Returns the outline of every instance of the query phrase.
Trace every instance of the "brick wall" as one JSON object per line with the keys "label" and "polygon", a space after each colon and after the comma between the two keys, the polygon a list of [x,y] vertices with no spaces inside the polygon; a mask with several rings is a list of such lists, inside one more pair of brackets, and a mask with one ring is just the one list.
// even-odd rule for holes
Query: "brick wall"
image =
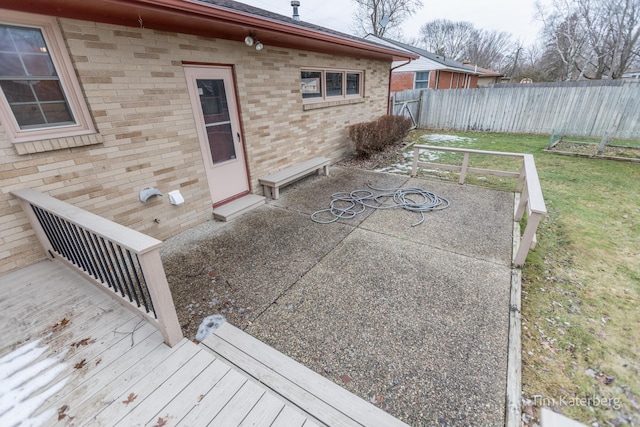
{"label": "brick wall", "polygon": [[[439,74],[437,86],[437,89],[452,89],[465,88],[465,79],[469,79],[469,76],[463,73],[456,73],[448,71],[440,71]],[[478,80],[477,76],[472,75],[470,79],[468,88],[476,88]]]}
{"label": "brick wall", "polygon": [[393,72],[391,80],[391,92],[395,92],[400,91],[413,89],[414,83],[414,72]]}
{"label": "brick wall", "polygon": [[[23,213],[9,191],[20,188],[33,188],[160,239],[164,239],[211,218],[211,203],[181,61],[234,65],[241,120],[243,126],[252,191],[261,194],[258,177],[312,156],[326,156],[337,159],[351,151],[346,128],[351,124],[369,120],[386,113],[389,63],[319,54],[267,46],[259,52],[238,42],[74,20],[60,19],[60,27],[99,135],[98,144],[20,155],[0,127],[0,273],[27,265],[44,257]],[[301,67],[365,69],[365,98],[360,103],[309,109],[303,109],[299,84]],[[166,195],[143,204],[138,199],[139,190],[148,184],[159,189]],[[177,207],[169,204],[166,192],[179,189],[185,197],[185,204]],[[64,141],[51,140],[51,145],[65,147]]]}

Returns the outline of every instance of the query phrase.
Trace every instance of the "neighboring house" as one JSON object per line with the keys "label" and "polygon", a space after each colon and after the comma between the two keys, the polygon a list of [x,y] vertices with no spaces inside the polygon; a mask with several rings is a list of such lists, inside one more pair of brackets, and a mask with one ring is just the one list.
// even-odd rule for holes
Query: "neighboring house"
{"label": "neighboring house", "polygon": [[[336,161],[351,151],[347,129],[350,124],[371,120],[386,113],[388,103],[389,73],[391,61],[407,61],[416,55],[227,0],[32,0],[28,1],[0,0],[0,274],[44,258],[27,220],[10,191],[21,188],[35,189],[162,240],[212,217],[212,208],[252,193],[263,194],[257,178],[319,155]],[[164,194],[141,203],[140,191],[149,186]],[[179,189],[185,203],[170,205],[167,193]]]}
{"label": "neighboring house", "polygon": [[473,64],[469,60],[462,63],[468,67],[472,67],[476,71],[483,73],[478,76],[477,87],[485,86],[493,84],[499,84],[505,80],[505,75]]}
{"label": "neighboring house", "polygon": [[449,89],[476,88],[478,84],[478,78],[482,73],[462,63],[403,43],[369,34],[364,38],[380,44],[399,49],[419,56],[419,58],[410,62],[406,61],[395,61],[392,65],[391,91],[395,92],[410,89],[428,88],[433,89]]}
{"label": "neighboring house", "polygon": [[623,73],[621,78],[625,80],[635,81],[639,81],[640,79],[640,69],[634,69],[636,70],[631,70],[624,73]]}

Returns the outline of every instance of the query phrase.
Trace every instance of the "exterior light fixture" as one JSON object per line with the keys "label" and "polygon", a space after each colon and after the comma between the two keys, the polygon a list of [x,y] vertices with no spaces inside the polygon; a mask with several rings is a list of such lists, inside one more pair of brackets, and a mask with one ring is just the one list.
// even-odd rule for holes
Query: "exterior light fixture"
{"label": "exterior light fixture", "polygon": [[250,33],[249,35],[245,37],[244,41],[246,45],[250,47],[254,46],[257,51],[263,50],[264,46],[261,42],[257,40],[256,36],[254,33]]}

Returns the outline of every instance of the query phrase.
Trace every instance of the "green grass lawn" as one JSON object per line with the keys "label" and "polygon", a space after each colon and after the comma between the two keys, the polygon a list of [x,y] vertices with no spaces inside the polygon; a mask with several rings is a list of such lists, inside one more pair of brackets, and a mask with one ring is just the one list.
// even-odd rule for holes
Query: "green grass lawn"
{"label": "green grass lawn", "polygon": [[[538,228],[538,244],[535,251],[530,252],[523,270],[522,315],[523,396],[525,420],[534,423],[538,415],[538,408],[544,404],[588,425],[640,425],[640,164],[597,159],[566,157],[543,152],[548,143],[548,136],[474,133],[447,134],[467,138],[463,140],[431,142],[423,138],[431,132],[413,131],[409,136],[410,141],[431,145],[457,146],[483,150],[529,153],[534,155],[549,215]],[[519,162],[489,157],[471,156],[470,166],[519,171]],[[515,180],[488,176],[470,176],[466,182],[511,190],[515,187]],[[435,161],[460,164],[461,156],[444,154]],[[435,172],[440,179],[457,180],[456,173]]]}

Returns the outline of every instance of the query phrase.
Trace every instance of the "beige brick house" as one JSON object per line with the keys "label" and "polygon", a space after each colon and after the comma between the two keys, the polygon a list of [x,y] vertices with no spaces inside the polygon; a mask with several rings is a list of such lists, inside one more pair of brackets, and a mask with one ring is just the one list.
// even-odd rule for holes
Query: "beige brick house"
{"label": "beige brick house", "polygon": [[[0,273],[22,267],[44,257],[24,214],[10,191],[30,187],[162,240],[212,217],[212,208],[248,194],[262,194],[257,178],[319,155],[337,160],[351,150],[346,127],[387,113],[390,62],[415,58],[411,54],[227,0],[190,1],[186,0],[44,0],[22,1],[0,0]],[[159,190],[164,196],[140,200],[140,190],[148,186]],[[169,203],[168,193],[178,189],[185,201],[181,206]]]}

